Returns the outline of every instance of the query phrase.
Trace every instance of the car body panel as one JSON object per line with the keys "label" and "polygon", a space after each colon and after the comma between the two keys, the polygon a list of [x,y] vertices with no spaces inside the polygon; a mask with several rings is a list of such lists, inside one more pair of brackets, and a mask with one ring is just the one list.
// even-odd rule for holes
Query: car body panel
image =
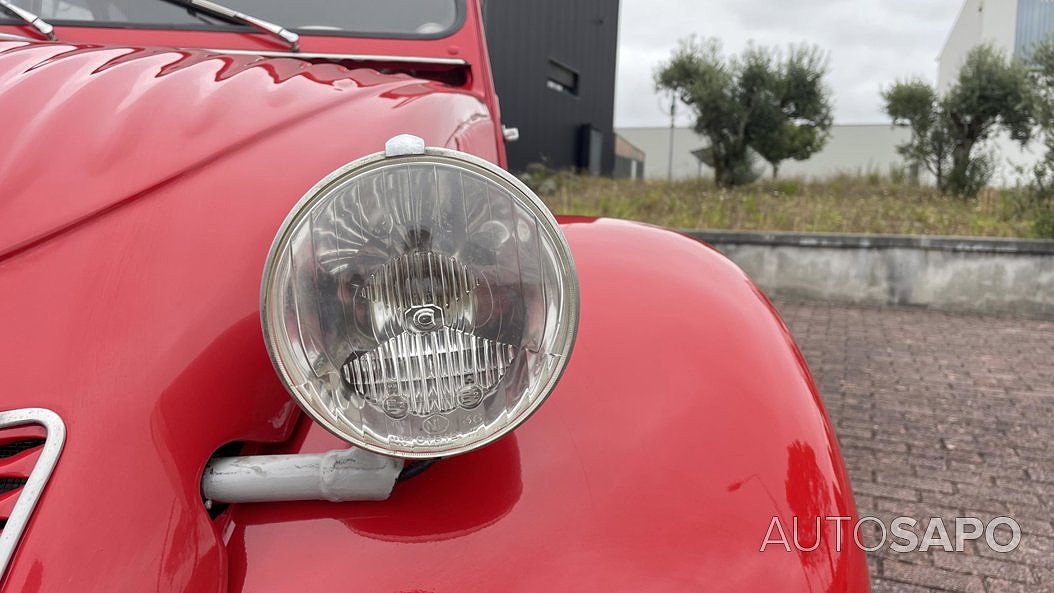
{"label": "car body panel", "polygon": [[[491,118],[484,102],[471,93],[401,74],[384,75],[366,67],[353,70],[331,63],[317,64],[298,59],[216,54],[203,51],[0,41],[0,112],[5,113],[5,146],[0,155],[5,192],[0,209],[0,256],[130,200],[134,200],[201,167],[214,166],[271,136],[284,136],[286,142],[309,136],[289,130],[322,121],[325,131],[311,136],[312,159],[265,173],[276,177],[296,167],[295,175],[316,174],[319,178],[351,158],[368,152],[356,142],[372,136],[368,128],[399,131],[414,130],[433,145],[467,149],[493,162],[499,159]],[[437,110],[445,117],[436,121]]]}
{"label": "car body panel", "polygon": [[[673,232],[622,221],[562,218],[563,227],[575,257],[581,282],[582,312],[575,353],[550,401],[514,434],[482,450],[439,462],[417,478],[397,485],[391,500],[379,503],[296,503],[241,505],[223,519],[231,557],[232,592],[333,591],[361,582],[378,591],[464,592],[469,591],[867,591],[865,555],[850,543],[851,522],[843,521],[840,551],[836,551],[836,524],[824,521],[817,552],[788,552],[778,543],[759,551],[773,516],[789,526],[799,516],[802,546],[815,543],[814,517],[856,517],[839,451],[813,381],[785,326],[766,299],[739,269],[712,249]],[[313,452],[339,446],[339,442],[316,426],[294,439],[295,450]],[[288,579],[293,566],[326,566]]]}

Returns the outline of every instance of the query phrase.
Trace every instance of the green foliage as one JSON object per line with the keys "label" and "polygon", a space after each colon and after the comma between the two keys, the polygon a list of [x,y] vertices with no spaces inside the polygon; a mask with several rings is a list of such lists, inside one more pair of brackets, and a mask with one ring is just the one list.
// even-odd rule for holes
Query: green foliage
{"label": "green foliage", "polygon": [[[698,157],[706,165],[712,168],[715,172],[715,177],[722,185],[730,187],[744,185],[754,182],[760,177],[760,173],[756,168],[756,157],[748,151],[734,159],[728,159],[732,162],[721,161],[722,156],[728,157],[729,153],[716,151],[710,146],[699,150]],[[717,173],[720,169],[721,175]]]}
{"label": "green foliage", "polygon": [[952,148],[952,166],[948,176],[948,186],[952,193],[973,196],[987,183],[994,171],[994,156],[974,150],[978,143],[987,139],[997,129],[1006,130],[1011,138],[1024,145],[1030,140],[1035,122],[1033,114],[1034,98],[1027,67],[1020,60],[1007,58],[1005,54],[985,45],[976,48],[969,53],[960,71],[957,83],[944,98],[944,112],[950,136],[954,141]]}
{"label": "green foliage", "polygon": [[1033,218],[1033,226],[1037,237],[1054,239],[1054,152],[1050,149],[1048,140],[1048,149],[1043,159],[1034,166],[1032,173],[1033,177],[1028,186],[1022,189],[1023,196],[1019,203],[1020,210]]}
{"label": "green foliage", "polygon": [[916,182],[917,180],[917,175],[913,176],[909,168],[911,167],[899,166],[892,164],[889,166],[888,178],[891,184],[898,186]]}
{"label": "green foliage", "polygon": [[1050,207],[1038,209],[1033,224],[1033,228],[1036,236],[1040,238],[1054,239],[1054,208]]}
{"label": "green foliage", "polygon": [[1044,133],[1043,140],[1048,151],[1048,162],[1050,153],[1054,151],[1054,38],[1051,38],[1035,47],[1030,58],[1030,64],[1032,68],[1032,81],[1037,100],[1035,104],[1034,115],[1037,123]]}
{"label": "green foliage", "polygon": [[1054,238],[1054,36],[1034,47],[1030,59],[1032,87],[1035,93],[1034,116],[1040,132],[1039,136],[1045,149],[1043,157],[1033,168],[1031,181],[1027,189],[1028,200],[1026,205],[1034,219],[1033,224],[1036,235],[1045,238]]}
{"label": "green foliage", "polygon": [[968,201],[945,195],[932,186],[895,183],[882,175],[876,186],[873,172],[845,173],[824,181],[810,181],[799,178],[766,179],[741,187],[725,188],[708,179],[694,179],[669,182],[648,180],[616,180],[568,174],[557,175],[558,189],[541,197],[557,213],[625,218],[676,228],[719,228],[739,230],[777,230],[807,232],[841,232],[1018,237],[1039,237],[1054,224],[1054,210],[1043,218],[1037,217],[1035,207],[1028,202],[1029,194],[1021,189],[983,190],[976,200]]}
{"label": "green foliage", "polygon": [[986,139],[995,128],[999,127],[1007,131],[1012,139],[1024,143],[1030,140],[1035,122],[1033,110],[1034,98],[1027,66],[1020,60],[1012,58],[990,45],[981,45],[969,52],[960,70],[956,85],[951,88],[944,99],[945,111],[953,129],[953,137],[957,139]]}
{"label": "green foliage", "polygon": [[786,159],[805,160],[824,147],[833,120],[831,101],[823,79],[827,72],[827,57],[814,47],[801,45],[791,47],[784,62],[773,66],[773,56],[761,51],[761,59],[756,60],[758,67],[768,66],[764,77],[759,77],[774,93],[763,93],[769,100],[761,104],[752,126],[753,140],[751,147],[773,167],[773,177],[777,176],[780,163]]}
{"label": "green foliage", "polygon": [[777,195],[796,196],[802,195],[803,183],[801,179],[793,178],[784,179],[773,180],[771,184],[772,189]]}
{"label": "green foliage", "polygon": [[1030,82],[1028,68],[1019,60],[1010,58],[990,45],[981,45],[969,51],[955,84],[943,98],[928,83],[918,80],[900,81],[882,93],[886,111],[896,125],[907,125],[912,131],[911,140],[897,148],[911,166],[928,169],[936,178],[938,187],[945,193],[962,196],[975,196],[988,182],[994,171],[994,157],[982,149],[982,143],[997,131],[1003,130],[1023,145],[1030,141],[1035,121],[1035,95]]}
{"label": "green foliage", "polygon": [[950,157],[950,143],[943,119],[942,106],[939,101],[935,89],[926,82],[917,79],[897,83],[882,93],[885,104],[885,109],[895,125],[906,125],[911,129],[912,135],[910,141],[897,147],[898,152],[910,166],[920,169],[924,168],[935,176],[938,187],[943,188]]}
{"label": "green foliage", "polygon": [[655,74],[656,89],[669,91],[694,110],[696,117],[695,130],[710,142],[702,154],[703,162],[713,168],[717,184],[727,187],[745,184],[757,178],[754,165],[754,153],[771,164],[775,175],[781,162],[788,159],[804,160],[820,149],[826,141],[832,120],[830,94],[823,81],[828,69],[826,55],[812,46],[793,46],[784,54],[778,50],[751,45],[739,56],[725,57],[718,41],[711,39],[701,42],[693,37],[682,41],[669,60],[661,64]]}
{"label": "green foliage", "polygon": [[560,178],[572,174],[570,171],[557,171],[551,168],[547,163],[537,162],[527,164],[526,170],[518,175],[519,180],[535,192],[539,194],[551,194],[556,190],[560,182]]}

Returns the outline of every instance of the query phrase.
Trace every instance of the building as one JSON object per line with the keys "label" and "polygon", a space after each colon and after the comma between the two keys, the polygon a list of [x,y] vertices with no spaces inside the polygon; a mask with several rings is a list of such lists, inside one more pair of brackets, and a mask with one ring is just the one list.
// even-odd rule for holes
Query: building
{"label": "building", "polygon": [[[903,167],[903,160],[896,151],[896,146],[907,141],[910,135],[908,129],[881,124],[832,125],[830,138],[824,148],[806,161],[787,160],[780,164],[780,175],[787,177],[822,178],[842,173],[859,174],[873,173],[888,174],[892,168]],[[635,128],[618,128],[617,134],[636,146],[647,156],[644,166],[644,179],[666,179],[670,171],[670,127],[639,127]],[[712,171],[695,157],[693,153],[708,143],[690,128],[674,128],[672,175],[676,179],[713,175]],[[757,166],[765,175],[771,175],[771,168],[759,159]]]}
{"label": "building", "polygon": [[965,0],[957,19],[945,42],[939,57],[938,88],[944,92],[954,83],[964,59],[971,49],[984,43],[989,43],[1009,54],[1025,59],[1034,45],[1054,33],[1054,0]]}
{"label": "building", "polygon": [[[1033,46],[1054,34],[1054,0],[965,0],[938,57],[938,91],[945,92],[954,85],[967,54],[975,47],[987,43],[1010,55],[1027,60]],[[1023,148],[1003,133],[989,140],[989,148],[999,155],[993,183],[1001,185],[1013,184],[1022,178],[1021,171],[1029,172],[1042,155],[1042,148],[1034,144]]]}
{"label": "building", "polygon": [[615,165],[614,106],[619,0],[484,0],[484,17],[490,59],[504,125],[519,129],[519,139],[507,144],[509,167],[515,171],[524,170],[530,163],[544,163],[555,169],[580,169],[596,175],[612,175]]}
{"label": "building", "polygon": [[617,178],[642,179],[644,176],[646,153],[617,133],[614,135],[615,141],[615,151],[613,176]]}

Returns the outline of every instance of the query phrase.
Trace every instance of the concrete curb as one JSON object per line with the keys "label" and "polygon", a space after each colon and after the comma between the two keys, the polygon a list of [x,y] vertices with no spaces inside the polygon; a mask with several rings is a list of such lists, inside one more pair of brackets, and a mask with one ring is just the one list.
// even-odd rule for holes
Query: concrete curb
{"label": "concrete curb", "polygon": [[678,231],[699,240],[709,243],[730,244],[873,249],[900,248],[982,253],[997,253],[1054,255],[1054,240],[989,238],[949,236],[855,234],[831,233],[768,232],[692,229]]}
{"label": "concrete curb", "polygon": [[1054,241],[925,236],[687,230],[686,235],[713,245],[744,269],[767,293],[775,297],[867,304],[916,306],[981,313],[996,313],[1048,318],[1054,318]]}

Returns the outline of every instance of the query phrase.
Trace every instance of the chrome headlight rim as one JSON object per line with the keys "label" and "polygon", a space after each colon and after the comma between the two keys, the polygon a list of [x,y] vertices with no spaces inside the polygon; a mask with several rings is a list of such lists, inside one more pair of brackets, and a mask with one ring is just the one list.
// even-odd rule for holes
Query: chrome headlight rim
{"label": "chrome headlight rim", "polygon": [[[554,215],[536,194],[509,172],[490,162],[475,156],[455,150],[435,147],[425,147],[423,151],[392,156],[382,151],[368,155],[339,167],[311,187],[293,206],[278,229],[265,260],[260,292],[260,316],[264,342],[272,363],[286,390],[305,414],[335,436],[352,445],[378,454],[409,460],[433,459],[460,455],[486,446],[504,437],[528,420],[548,399],[566,370],[576,342],[580,315],[580,294],[577,270],[569,245]],[[537,394],[506,424],[483,438],[439,451],[411,451],[381,446],[350,434],[316,411],[296,387],[295,379],[280,356],[278,338],[272,327],[282,319],[268,317],[278,313],[270,302],[275,281],[276,262],[280,251],[288,245],[291,234],[319,201],[326,199],[330,190],[352,178],[380,168],[402,163],[439,163],[463,168],[499,185],[509,191],[543,224],[539,226],[556,246],[562,273],[569,279],[564,294],[567,303],[561,311],[566,314],[563,359],[560,368],[535,390]]]}

